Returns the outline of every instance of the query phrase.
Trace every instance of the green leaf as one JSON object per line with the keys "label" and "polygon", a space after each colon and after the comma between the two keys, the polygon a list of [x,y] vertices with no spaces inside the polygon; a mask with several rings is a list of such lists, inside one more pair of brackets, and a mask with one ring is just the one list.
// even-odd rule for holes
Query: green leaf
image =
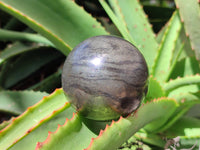
{"label": "green leaf", "polygon": [[180,93],[176,95],[175,94],[173,98],[175,98],[178,103],[182,103],[183,104],[187,102],[188,103],[198,102],[199,101],[200,102],[199,100],[200,96],[194,95],[197,93],[186,92],[184,93]]}
{"label": "green leaf", "polygon": [[0,124],[0,131],[12,122],[15,117],[12,117],[10,120],[4,121]]}
{"label": "green leaf", "polygon": [[42,43],[48,45],[53,46],[53,45],[50,41],[43,37],[39,35],[31,33],[26,33],[22,32],[12,31],[8,30],[0,29],[0,40],[6,41],[5,40],[9,41],[13,41],[17,40],[26,41],[33,42]]}
{"label": "green leaf", "polygon": [[[35,150],[36,146],[38,142],[43,142],[49,136],[47,135],[51,133],[49,132],[55,132],[58,127],[58,126],[62,125],[66,122],[66,118],[72,118],[73,114],[75,111],[76,110],[71,107],[69,107],[62,112],[52,118],[46,122],[45,122],[40,126],[31,132],[24,138],[19,141],[14,145],[8,150],[27,150],[27,143],[29,143],[28,146],[28,150]],[[57,143],[55,144],[60,144],[58,143]]]}
{"label": "green leaf", "polygon": [[[176,65],[175,65],[170,77],[168,78],[174,79],[182,77],[183,78],[189,76],[193,76],[194,74],[198,74],[200,71],[199,64],[195,57],[186,57],[177,62]],[[200,85],[198,84],[191,84],[193,85],[187,84],[189,85],[182,86],[175,89],[169,93],[168,97],[176,97],[180,95],[181,94],[191,92],[198,92],[200,89]]]}
{"label": "green leaf", "polygon": [[10,17],[9,19],[3,27],[2,25],[2,28],[8,30],[12,30],[17,31],[23,28],[24,29],[27,27],[20,21],[14,17]]}
{"label": "green leaf", "polygon": [[[88,121],[76,114],[75,114],[73,118],[69,120],[67,119],[66,123],[62,126],[58,125],[58,129],[54,132],[50,132],[46,140],[37,144],[37,149],[69,149],[73,147],[74,150],[79,149],[83,149],[87,147],[92,139],[93,139],[95,143],[92,142],[90,146],[98,146],[100,147],[95,149],[113,149],[118,147],[127,140],[138,130],[148,123],[154,120],[159,119],[164,116],[167,111],[168,113],[171,108],[176,107],[176,104],[174,100],[165,99],[158,101],[150,102],[144,105],[136,112],[132,115],[127,118],[122,118],[118,121],[111,124],[112,128],[107,125],[106,129],[103,131],[101,131],[99,137],[95,138],[96,136],[90,128],[97,128],[96,121],[91,120],[91,124],[84,124]],[[28,135],[11,148],[16,150],[20,149],[20,146],[23,147],[25,143],[29,142],[32,137],[35,141],[34,135],[38,136],[44,132],[39,133],[39,128],[34,131]],[[162,112],[160,113],[155,113],[150,110],[154,110],[156,112]],[[104,144],[99,145],[98,143],[96,144],[97,141]],[[105,128],[102,125],[101,129]],[[104,126],[106,122],[102,122],[104,124]],[[32,142],[31,145],[35,145]],[[148,113],[148,117],[146,116]],[[112,140],[112,142],[108,141]]]}
{"label": "green leaf", "polygon": [[187,0],[175,0],[176,4],[180,14],[181,18],[181,19],[184,23],[185,31],[186,29],[186,34],[189,36],[192,48],[193,49],[195,50],[196,56],[199,61],[200,59],[200,42],[199,44],[200,38],[200,29],[199,31],[200,23],[200,10],[199,5],[197,0],[190,0],[189,4]]}
{"label": "green leaf", "polygon": [[196,74],[198,75],[183,77],[185,78],[178,78],[174,80],[172,80],[164,85],[164,90],[165,88],[166,93],[169,93],[174,90],[183,86],[191,85],[196,84],[200,84],[200,75]]}
{"label": "green leaf", "polygon": [[197,93],[192,93],[187,96],[190,98],[192,99],[190,100],[197,101],[198,101],[199,103],[195,104],[195,105],[192,106],[190,110],[186,113],[186,117],[187,116],[193,117],[200,118],[200,111],[199,107],[200,109],[200,105],[199,102],[200,103],[200,92],[199,90]]}
{"label": "green leaf", "polygon": [[45,141],[37,144],[36,150],[49,150],[49,149],[53,150],[60,149],[58,150],[65,149],[72,149],[73,146],[73,150],[78,150],[83,149],[87,147],[87,145],[89,145],[91,137],[92,138],[97,136],[92,132],[83,124],[79,115],[75,114],[72,119],[68,120],[68,118],[66,122],[63,126],[59,126],[57,130],[53,133],[50,133]]}
{"label": "green leaf", "polygon": [[98,137],[94,139],[92,139],[90,144],[88,148],[86,149],[90,150],[95,149],[93,150],[111,149],[115,149],[125,142],[126,141],[135,133],[141,128],[147,124],[152,122],[153,121],[158,120],[165,116],[171,109],[176,107],[176,102],[173,100],[165,99],[147,103],[142,106],[132,115],[126,118],[121,118],[116,122],[113,121],[111,125],[106,127],[105,131],[101,131]]}
{"label": "green leaf", "polygon": [[184,85],[177,88],[173,90],[166,94],[168,94],[168,97],[173,98],[178,98],[180,101],[180,99],[182,96],[181,97],[182,93],[184,97],[185,94],[191,93],[195,92],[194,93],[199,91],[200,89],[199,85],[195,84],[190,84],[192,85],[188,84],[190,85]]}
{"label": "green leaf", "polygon": [[40,91],[44,91],[49,93],[53,92],[52,89],[56,89],[55,88],[60,86],[61,84],[61,76],[62,70],[60,69],[58,69],[58,71],[50,75],[44,79],[40,82],[34,85],[29,88],[28,89]]}
{"label": "green leaf", "polygon": [[184,116],[182,117],[173,124],[174,125],[170,127],[170,128],[165,131],[165,134],[169,137],[184,136],[189,137],[196,136],[200,136],[200,119],[195,118],[186,116]]}
{"label": "green leaf", "polygon": [[0,131],[0,149],[6,149],[12,146],[17,142],[23,138],[32,131],[45,122],[49,120],[62,111],[71,105],[67,102],[67,101],[62,89],[57,89],[53,94],[49,96],[44,98],[44,99],[33,106],[28,108],[24,113],[15,119],[13,121],[9,126]]}
{"label": "green leaf", "polygon": [[[178,60],[179,60],[183,59],[187,57],[191,57],[195,56],[194,51],[192,50],[189,38],[186,36],[185,30],[182,22],[182,28],[180,32],[179,37],[176,42],[176,45],[174,53],[177,53],[184,43],[184,45],[183,50]],[[176,57],[172,58],[174,59]],[[173,55],[175,56],[177,55]]]}
{"label": "green leaf", "polygon": [[65,1],[61,0],[53,1],[55,0],[30,0],[26,1],[22,0],[0,0],[0,8],[14,16],[51,41],[54,45],[66,55],[70,52],[71,49],[81,42],[87,38],[98,35],[104,35],[108,34],[101,25],[80,7],[73,1],[69,0]]}
{"label": "green leaf", "polygon": [[156,134],[152,134],[147,132],[143,130],[141,130],[135,134],[134,137],[137,139],[142,141],[142,142],[147,144],[156,146],[162,148],[165,146],[166,142],[160,135]]}
{"label": "green leaf", "polygon": [[[187,137],[188,136],[184,137],[186,136],[180,137],[180,148],[186,148],[184,149],[188,148],[186,149],[199,150],[200,148],[199,142],[200,140],[200,135],[197,136]],[[199,133],[200,131],[200,130],[198,130],[194,132]]]}
{"label": "green leaf", "polygon": [[24,91],[1,91],[0,94],[0,111],[3,112],[9,113],[17,115],[19,115],[24,112],[27,108],[27,107],[31,106],[36,103],[45,96],[49,95],[48,94],[44,92],[25,91]]}
{"label": "green leaf", "polygon": [[177,78],[178,77],[183,77],[196,74],[200,73],[200,68],[199,63],[194,56],[192,57],[187,57],[182,59],[177,62],[171,74],[170,78],[173,79]]}
{"label": "green leaf", "polygon": [[169,97],[173,97],[179,104],[179,106],[173,114],[168,120],[166,124],[164,126],[157,130],[159,132],[163,132],[167,130],[165,129],[167,129],[174,125],[175,122],[179,120],[182,116],[187,115],[185,114],[189,112],[188,111],[192,110],[192,112],[191,112],[193,115],[198,114],[198,110],[196,113],[194,109],[193,111],[193,106],[198,105],[199,105],[200,101],[199,102],[199,97],[194,95],[195,94],[187,93],[179,93],[181,94],[171,96]]}
{"label": "green leaf", "polygon": [[[197,104],[192,107],[191,108],[187,113],[186,115],[189,116],[199,118],[200,116],[200,111],[199,107],[200,109],[200,104]],[[199,97],[199,99],[200,99],[200,98]]]}
{"label": "green leaf", "polygon": [[54,49],[46,47],[42,47],[35,51],[30,51],[23,54],[14,61],[15,62],[10,61],[7,64],[4,68],[0,74],[0,78],[2,86],[2,87],[7,88],[9,88],[13,86],[24,79],[25,78],[26,78],[30,75],[38,70],[42,67],[46,65],[52,61],[57,59],[61,57],[62,56],[60,52],[56,51]]}
{"label": "green leaf", "polygon": [[166,125],[161,126],[159,129],[158,128],[156,132],[162,133],[163,132],[164,132],[169,128],[174,125],[174,123],[186,113],[194,104],[192,103],[188,103],[190,102],[182,104],[175,110],[177,111],[174,111],[172,115],[170,116],[172,117],[169,117],[165,124]]}
{"label": "green leaf", "polygon": [[124,38],[133,44],[135,44],[135,43],[131,36],[130,35],[130,34],[127,29],[125,25],[123,24],[119,18],[117,18],[117,17],[108,5],[104,0],[99,0],[99,1],[106,12],[116,26]]}
{"label": "green leaf", "polygon": [[153,32],[151,26],[148,21],[148,19],[142,8],[142,7],[139,2],[140,1],[134,0],[118,0],[118,5],[119,5],[125,21],[126,21],[128,30],[129,30],[132,37],[136,43],[136,45],[140,50],[144,56],[148,64],[150,69],[151,69],[153,62],[155,58],[155,54],[157,51],[158,44],[157,44],[154,33]]}
{"label": "green leaf", "polygon": [[167,27],[168,29],[169,24],[167,22],[167,25],[166,23],[164,27],[163,25],[163,27],[158,33],[156,36],[156,40],[158,44],[159,42],[159,45],[162,41],[163,37],[165,34]]}
{"label": "green leaf", "polygon": [[178,51],[175,51],[173,55],[174,58],[172,58],[170,69],[169,69],[167,74],[165,78],[167,82],[168,81],[171,79],[171,74],[172,76],[173,71],[175,71],[175,68],[178,61],[182,52],[183,52],[183,49],[185,44],[183,42],[180,46],[179,48],[176,43],[176,48],[178,48]]}
{"label": "green leaf", "polygon": [[[109,1],[112,5],[115,12],[116,12],[117,16],[122,23],[123,19],[125,22],[121,24],[125,24],[127,26],[127,30],[129,31],[131,36],[134,41],[135,46],[138,47],[141,52],[144,56],[146,60],[150,70],[153,64],[155,58],[155,54],[157,50],[158,45],[156,41],[155,36],[153,32],[146,16],[140,4],[137,0],[109,0]],[[120,13],[121,11],[121,15]]]}
{"label": "green leaf", "polygon": [[163,97],[165,96],[165,92],[164,90],[158,81],[152,76],[149,77],[148,91],[147,95],[145,99],[145,103],[152,100],[153,99],[154,99],[158,98]]}
{"label": "green leaf", "polygon": [[[16,43],[12,44],[12,46],[5,49],[0,53],[0,65],[8,59],[19,54],[29,51],[36,50],[41,46],[37,45],[32,45],[24,44],[20,42],[14,42]],[[43,47],[45,47],[44,45]]]}
{"label": "green leaf", "polygon": [[173,54],[176,42],[177,38],[178,40],[180,29],[181,31],[181,22],[180,20],[177,12],[175,12],[171,18],[167,29],[166,30],[159,48],[157,55],[152,71],[152,75],[159,81],[164,82],[168,79],[168,75],[170,67],[171,67],[172,63]]}
{"label": "green leaf", "polygon": [[[154,121],[149,124],[148,124],[143,128],[148,132],[153,133],[157,133],[161,130],[158,130],[163,127],[166,127],[166,124],[168,124],[168,120],[171,120],[168,118],[171,118],[174,114],[178,107],[174,107],[176,106],[172,107],[171,107],[169,111],[168,109],[168,112],[162,117],[161,118]],[[157,101],[161,101],[166,99],[168,98],[161,98],[157,99]]]}

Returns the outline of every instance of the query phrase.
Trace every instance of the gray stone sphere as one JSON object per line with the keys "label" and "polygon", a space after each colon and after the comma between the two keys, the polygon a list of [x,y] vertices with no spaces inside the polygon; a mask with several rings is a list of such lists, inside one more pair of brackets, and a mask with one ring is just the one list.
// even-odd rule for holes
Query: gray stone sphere
{"label": "gray stone sphere", "polygon": [[62,80],[62,85],[66,95],[69,99],[71,103],[81,114],[87,118],[95,120],[107,120],[116,119],[120,116],[126,116],[128,115],[138,108],[143,98],[147,91],[147,86],[148,70],[147,65],[143,56],[134,45],[123,39],[113,36],[97,36],[88,39],[84,41],[74,48],[68,56],[65,62],[63,67]]}

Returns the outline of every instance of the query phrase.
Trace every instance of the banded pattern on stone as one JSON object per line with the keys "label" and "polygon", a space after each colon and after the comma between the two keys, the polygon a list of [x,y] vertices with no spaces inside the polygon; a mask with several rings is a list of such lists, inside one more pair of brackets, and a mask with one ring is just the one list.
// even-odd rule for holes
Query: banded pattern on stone
{"label": "banded pattern on stone", "polygon": [[78,111],[80,111],[85,116],[91,119],[100,120],[106,120],[116,118],[120,115],[127,115],[137,109],[140,104],[141,100],[146,92],[147,87],[146,84],[148,76],[148,69],[144,58],[137,48],[130,43],[120,38],[112,36],[96,36],[88,39],[84,41],[72,50],[66,60],[63,68],[62,81],[63,88],[67,95]]}

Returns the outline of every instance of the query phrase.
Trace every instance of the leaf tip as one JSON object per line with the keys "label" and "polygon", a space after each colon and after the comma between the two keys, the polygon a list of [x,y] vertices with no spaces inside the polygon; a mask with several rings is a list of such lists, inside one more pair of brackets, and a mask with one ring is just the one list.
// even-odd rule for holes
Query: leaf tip
{"label": "leaf tip", "polygon": [[50,139],[52,132],[48,131],[48,135],[45,141],[41,142],[38,142],[36,145],[36,146],[35,150],[38,150],[42,148],[44,144],[48,143],[48,142]]}
{"label": "leaf tip", "polygon": [[35,150],[38,150],[43,147],[43,143],[42,142],[38,142],[36,145],[36,146]]}

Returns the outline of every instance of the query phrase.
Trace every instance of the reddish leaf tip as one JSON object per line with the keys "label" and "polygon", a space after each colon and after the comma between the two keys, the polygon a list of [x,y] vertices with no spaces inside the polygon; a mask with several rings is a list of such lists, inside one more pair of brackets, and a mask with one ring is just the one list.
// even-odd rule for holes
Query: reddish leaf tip
{"label": "reddish leaf tip", "polygon": [[[60,128],[61,126],[59,123],[57,128]],[[49,130],[49,132],[50,132],[50,131]]]}
{"label": "reddish leaf tip", "polygon": [[91,141],[88,147],[85,149],[83,150],[89,150],[91,147],[95,139],[96,138],[91,138]]}
{"label": "reddish leaf tip", "polygon": [[102,135],[104,131],[102,130],[100,130],[99,135],[100,137]]}
{"label": "reddish leaf tip", "polygon": [[36,145],[36,146],[35,150],[38,150],[43,147],[43,143],[42,142],[38,142]]}
{"label": "reddish leaf tip", "polygon": [[[48,135],[45,141],[41,142],[38,142],[36,146],[35,150],[38,150],[43,147],[44,144],[48,143],[48,142],[50,139],[51,134],[53,134],[53,132],[48,131]],[[56,129],[55,133],[57,131]]]}

